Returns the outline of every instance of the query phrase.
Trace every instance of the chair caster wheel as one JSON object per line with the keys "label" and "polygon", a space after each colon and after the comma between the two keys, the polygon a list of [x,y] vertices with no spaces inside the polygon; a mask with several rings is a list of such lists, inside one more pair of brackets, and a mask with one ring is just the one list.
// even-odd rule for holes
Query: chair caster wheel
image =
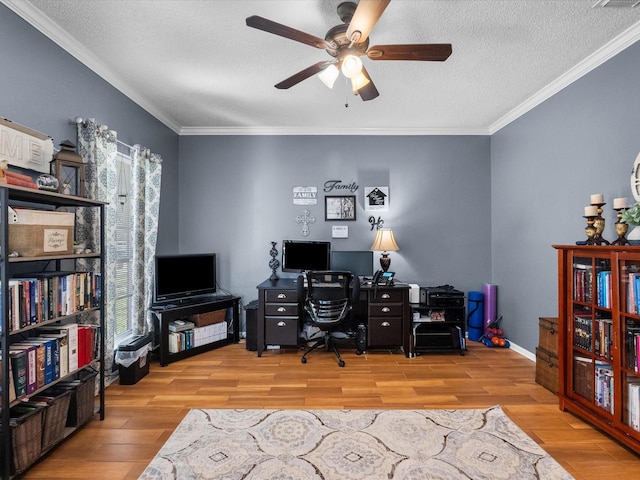
{"label": "chair caster wheel", "polygon": [[338,364],[340,367],[344,367],[345,366],[345,362],[342,360],[341,359],[338,363]]}
{"label": "chair caster wheel", "polygon": [[307,359],[304,357],[301,358],[301,363],[304,364],[308,363],[307,362]]}

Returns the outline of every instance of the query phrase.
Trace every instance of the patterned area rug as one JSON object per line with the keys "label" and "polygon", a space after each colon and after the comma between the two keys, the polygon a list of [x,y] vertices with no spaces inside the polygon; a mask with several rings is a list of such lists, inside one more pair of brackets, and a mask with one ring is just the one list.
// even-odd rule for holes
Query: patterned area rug
{"label": "patterned area rug", "polygon": [[504,414],[499,405],[488,409],[438,410],[265,410],[197,409],[191,410],[139,478],[143,480],[156,479],[294,480],[399,479],[519,479],[573,479],[570,475]]}

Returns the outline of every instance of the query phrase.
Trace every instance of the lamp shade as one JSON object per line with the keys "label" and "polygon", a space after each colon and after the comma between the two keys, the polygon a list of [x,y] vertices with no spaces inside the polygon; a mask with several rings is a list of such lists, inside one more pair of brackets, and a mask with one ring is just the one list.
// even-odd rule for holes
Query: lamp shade
{"label": "lamp shade", "polygon": [[398,251],[399,249],[394,237],[392,230],[387,228],[382,228],[377,230],[376,236],[370,250],[375,251]]}
{"label": "lamp shade", "polygon": [[329,88],[331,89],[340,73],[337,67],[333,64],[331,64],[317,75],[320,80]]}

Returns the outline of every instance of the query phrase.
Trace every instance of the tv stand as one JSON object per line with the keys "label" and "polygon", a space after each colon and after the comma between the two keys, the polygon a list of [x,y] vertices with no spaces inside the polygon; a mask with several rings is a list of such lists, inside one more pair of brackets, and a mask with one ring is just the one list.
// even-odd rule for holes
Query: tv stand
{"label": "tv stand", "polygon": [[[186,358],[229,344],[239,342],[239,303],[241,298],[236,296],[229,296],[225,298],[210,298],[194,303],[175,301],[178,303],[158,306],[151,309],[154,320],[155,339],[154,344],[158,349],[160,365],[164,367],[170,363]],[[231,324],[227,326],[227,335],[225,339],[215,341],[174,353],[169,353],[169,324],[178,319],[189,320],[190,316],[232,308],[232,315]]]}

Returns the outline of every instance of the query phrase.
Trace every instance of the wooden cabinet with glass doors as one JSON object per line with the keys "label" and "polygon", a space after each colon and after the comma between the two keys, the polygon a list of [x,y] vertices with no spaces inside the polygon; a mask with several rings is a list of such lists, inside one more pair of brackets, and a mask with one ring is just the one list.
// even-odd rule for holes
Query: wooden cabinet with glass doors
{"label": "wooden cabinet with glass doors", "polygon": [[591,423],[640,454],[640,246],[570,246],[554,245],[558,252],[559,350],[559,404],[561,409],[569,411]]}

